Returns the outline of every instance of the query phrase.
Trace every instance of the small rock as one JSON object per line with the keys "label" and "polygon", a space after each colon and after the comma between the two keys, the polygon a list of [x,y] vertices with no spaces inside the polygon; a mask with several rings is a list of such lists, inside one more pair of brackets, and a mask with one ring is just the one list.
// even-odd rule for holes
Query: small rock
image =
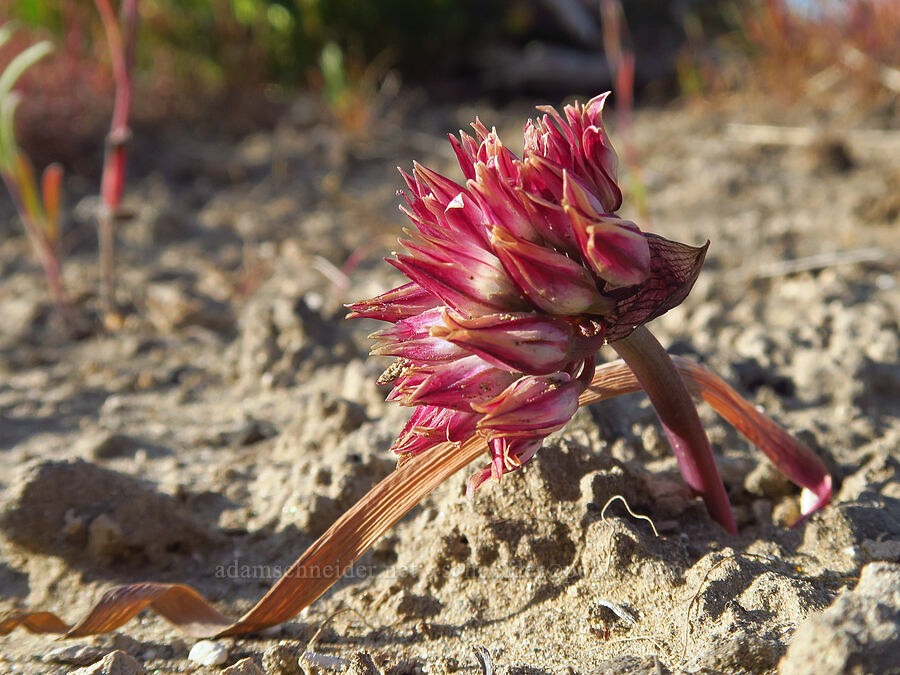
{"label": "small rock", "polygon": [[[844,557],[843,552],[853,547],[858,547],[868,540],[879,542],[900,541],[900,500],[880,495],[870,491],[863,491],[854,501],[838,503],[814,514],[807,524],[804,533],[804,540],[800,552],[815,550],[819,556],[823,547],[839,557]],[[848,561],[842,571],[850,572],[857,563],[853,561]]]}
{"label": "small rock", "polygon": [[206,666],[222,665],[228,658],[228,648],[223,644],[219,642],[208,640],[201,640],[192,647],[188,656],[190,661]]}
{"label": "small rock", "polygon": [[298,647],[294,647],[288,644],[277,644],[266,649],[263,655],[263,665],[266,673],[270,675],[303,675],[303,670],[299,663],[299,657],[303,650]]}
{"label": "small rock", "polygon": [[717,641],[713,648],[697,660],[698,665],[713,672],[733,673],[744,672],[765,672],[773,670],[783,652],[784,648],[779,642],[765,640],[751,633],[741,631],[726,639]]}
{"label": "small rock", "polygon": [[671,672],[654,656],[638,656],[630,654],[625,654],[616,658],[595,663],[590,672],[596,675],[644,675],[651,673],[662,675],[667,675]]}
{"label": "small rock", "polygon": [[81,645],[72,645],[55,649],[43,656],[43,661],[78,666],[84,666],[92,664],[100,658],[106,650],[100,647],[80,644]]}
{"label": "small rock", "polygon": [[123,531],[116,521],[106,514],[99,514],[91,523],[88,529],[88,549],[92,557],[97,560],[112,559],[118,554],[123,541]]}
{"label": "small rock", "polygon": [[439,612],[441,608],[441,604],[436,598],[425,595],[418,595],[403,591],[392,598],[392,604],[397,615],[406,619],[428,617],[433,616]]}
{"label": "small rock", "polygon": [[769,462],[761,462],[746,475],[744,485],[746,490],[756,496],[766,498],[773,501],[792,493],[793,487],[789,480]]}
{"label": "small rock", "polygon": [[159,332],[165,334],[190,326],[199,326],[223,333],[231,331],[234,326],[234,319],[230,307],[225,304],[198,292],[192,292],[183,288],[177,283],[156,282],[148,285],[146,301],[148,318]]}
{"label": "small rock", "polygon": [[183,639],[179,638],[176,638],[170,642],[171,657],[175,659],[186,659],[189,652],[187,645]]}
{"label": "small rock", "polygon": [[124,434],[113,434],[105,433],[98,437],[86,439],[85,444],[88,448],[85,454],[89,459],[107,459],[132,455],[141,445],[141,441]]}
{"label": "small rock", "polygon": [[10,539],[28,550],[59,556],[69,560],[89,560],[92,564],[103,565],[125,562],[159,564],[175,552],[190,553],[199,551],[213,539],[210,533],[194,520],[193,515],[170,496],[156,491],[153,485],[137,478],[82,461],[68,462],[47,461],[34,466],[18,481],[11,499],[0,510],[0,529]]}
{"label": "small rock", "polygon": [[779,664],[779,672],[785,675],[798,675],[814,672],[818,675],[837,675],[845,673],[879,673],[885,675],[900,674],[900,661],[896,658],[900,650],[900,564],[877,562],[863,567],[858,585],[851,591],[846,591],[827,609],[810,617],[799,626],[785,656]]}
{"label": "small rock", "polygon": [[266,675],[266,673],[254,662],[252,658],[247,657],[222,670],[222,675]]}
{"label": "small rock", "polygon": [[669,447],[662,437],[657,426],[652,424],[645,427],[641,434],[641,440],[645,451],[652,456],[657,458],[666,456],[669,452]]}
{"label": "small rock", "polygon": [[886,541],[876,541],[871,539],[867,539],[861,543],[862,549],[868,557],[868,561],[895,561],[900,560],[900,540],[894,539]]}
{"label": "small rock", "polygon": [[793,497],[786,497],[777,503],[774,507],[772,513],[772,521],[779,526],[787,528],[791,527],[801,516],[799,500]]}
{"label": "small rock", "polygon": [[73,671],[71,675],[143,675],[145,671],[141,664],[133,657],[122,651],[117,650],[109,653],[99,661],[89,666]]}
{"label": "small rock", "polygon": [[807,160],[813,172],[820,175],[830,173],[846,173],[855,167],[856,163],[846,145],[841,139],[829,137],[823,137],[809,147],[807,151],[808,155]]}
{"label": "small rock", "polygon": [[349,662],[344,671],[345,675],[380,675],[380,671],[370,655],[365,652],[358,652],[350,657]]}

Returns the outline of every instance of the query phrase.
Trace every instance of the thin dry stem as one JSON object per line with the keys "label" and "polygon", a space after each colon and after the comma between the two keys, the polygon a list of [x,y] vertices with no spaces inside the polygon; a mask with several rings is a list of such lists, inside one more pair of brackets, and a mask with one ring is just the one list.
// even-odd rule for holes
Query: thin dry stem
{"label": "thin dry stem", "polygon": [[602,507],[600,516],[602,521],[605,523],[605,512],[612,502],[616,500],[621,500],[629,514],[634,518],[644,520],[649,523],[655,536],[659,538],[659,534],[655,525],[652,520],[647,516],[633,512],[624,496],[618,494],[611,497]]}

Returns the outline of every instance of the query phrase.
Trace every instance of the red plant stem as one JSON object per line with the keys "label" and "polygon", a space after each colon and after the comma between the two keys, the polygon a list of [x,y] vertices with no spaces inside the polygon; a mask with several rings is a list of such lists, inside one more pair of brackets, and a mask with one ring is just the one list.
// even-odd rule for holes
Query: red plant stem
{"label": "red plant stem", "polygon": [[[625,160],[638,186],[643,186],[640,158],[634,141],[633,126],[633,116],[635,77],[635,54],[630,45],[630,37],[621,0],[601,0],[600,6],[603,34],[603,44],[606,57],[610,70],[610,77],[615,86],[615,110],[618,127],[622,136]],[[651,217],[641,189],[638,195],[637,206],[644,223],[650,223]]]}
{"label": "red plant stem", "polygon": [[[695,399],[702,399],[760,450],[771,462],[793,482],[805,490],[801,501],[801,517],[790,526],[795,528],[813,513],[828,504],[832,495],[832,479],[823,461],[813,452],[739,394],[723,380],[707,368],[682,357],[672,356],[672,360]],[[579,397],[579,404],[583,405],[625,394],[641,391],[641,386],[633,372],[623,360],[602,364],[595,371],[591,386]]]}
{"label": "red plant stem", "polygon": [[74,313],[65,287],[58,255],[40,228],[29,216],[23,199],[19,191],[17,183],[4,172],[2,176],[28,236],[33,245],[44,274],[53,303],[64,324],[66,330],[72,337],[79,332],[78,321]]}
{"label": "red plant stem", "polygon": [[631,369],[653,405],[669,440],[685,482],[702,497],[712,518],[732,534],[738,533],[736,523],[706,435],[689,392],[670,356],[645,326],[636,328],[627,338],[610,343]]}
{"label": "red plant stem", "polygon": [[114,106],[110,129],[107,135],[101,189],[101,204],[99,216],[99,237],[101,280],[101,302],[106,313],[113,313],[115,304],[115,234],[118,216],[118,210],[125,183],[127,155],[127,145],[130,135],[128,123],[131,108],[132,90],[131,68],[134,58],[134,47],[138,14],[137,10],[138,0],[122,0],[122,25],[124,29],[124,36],[109,0],[94,0],[104,25],[114,76],[116,89]]}

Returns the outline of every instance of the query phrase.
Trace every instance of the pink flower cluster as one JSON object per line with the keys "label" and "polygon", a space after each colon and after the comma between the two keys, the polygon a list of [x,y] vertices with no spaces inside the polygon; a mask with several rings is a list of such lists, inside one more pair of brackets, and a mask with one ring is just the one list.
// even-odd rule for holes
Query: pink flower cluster
{"label": "pink flower cluster", "polygon": [[636,225],[615,215],[623,198],[616,181],[616,156],[601,120],[606,93],[586,103],[564,107],[563,116],[551,107],[542,107],[543,117],[526,125],[524,154],[520,160],[477,120],[473,125],[477,139],[464,133],[450,139],[466,180],[463,186],[417,163],[411,176],[401,171],[408,187],[403,209],[418,229],[401,242],[407,253],[388,260],[412,281],[372,299],[349,305],[352,317],[370,317],[394,324],[373,334],[373,354],[397,357],[395,363],[381,376],[380,383],[394,383],[388,400],[417,408],[391,449],[402,456],[413,456],[446,441],[458,444],[477,432],[487,440],[492,462],[469,479],[469,494],[486,481],[518,468],[533,457],[548,435],[562,428],[577,410],[579,395],[587,388],[594,371],[594,354],[604,342],[625,338],[632,330],[680,303],[691,288],[704,258],[705,248],[694,248],[642,232]]}

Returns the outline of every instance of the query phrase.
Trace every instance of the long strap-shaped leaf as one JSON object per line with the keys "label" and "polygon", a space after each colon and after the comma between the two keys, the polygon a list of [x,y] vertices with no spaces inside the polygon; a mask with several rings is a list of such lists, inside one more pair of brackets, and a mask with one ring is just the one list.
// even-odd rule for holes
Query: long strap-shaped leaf
{"label": "long strap-shaped leaf", "polygon": [[[832,479],[825,465],[817,455],[757,409],[712,371],[683,357],[671,356],[693,397],[701,398],[767,456],[772,463],[793,482],[803,489],[801,504],[802,517],[792,525],[797,526],[811,514],[828,503],[832,495]],[[619,360],[597,367],[591,386],[580,397],[580,405],[642,390],[637,378],[623,361]]]}
{"label": "long strap-shaped leaf", "polygon": [[[233,624],[195,590],[182,584],[139,583],[116,587],[107,592],[84,620],[71,627],[51,612],[14,611],[0,620],[0,636],[20,626],[34,633],[54,633],[74,637],[115,630],[148,606],[191,637],[231,636],[249,633],[290,620],[332,586],[369,547],[438,485],[483,453],[486,444],[478,437],[457,446],[448,442],[412,459],[381,481],[314,543],[247,614]],[[821,460],[743,398],[709,370],[684,358],[672,357],[691,392],[702,398],[760,449],[790,479],[813,494],[816,500],[803,507],[804,518],[827,503],[831,495],[831,478]],[[635,376],[622,360],[598,366],[591,385],[580,397],[580,405],[641,390]]]}
{"label": "long strap-shaped leaf", "polygon": [[291,567],[254,607],[235,623],[220,613],[194,589],[180,584],[142,583],[119,586],[109,590],[83,620],[71,627],[51,612],[15,611],[0,619],[0,635],[7,634],[19,626],[36,633],[62,633],[71,638],[115,630],[148,606],[192,638],[246,634],[281,623],[295,616],[333,585],[366,550],[438,485],[486,451],[484,439],[473,438],[458,446],[446,443],[409,460],[379,483],[329,528]]}

